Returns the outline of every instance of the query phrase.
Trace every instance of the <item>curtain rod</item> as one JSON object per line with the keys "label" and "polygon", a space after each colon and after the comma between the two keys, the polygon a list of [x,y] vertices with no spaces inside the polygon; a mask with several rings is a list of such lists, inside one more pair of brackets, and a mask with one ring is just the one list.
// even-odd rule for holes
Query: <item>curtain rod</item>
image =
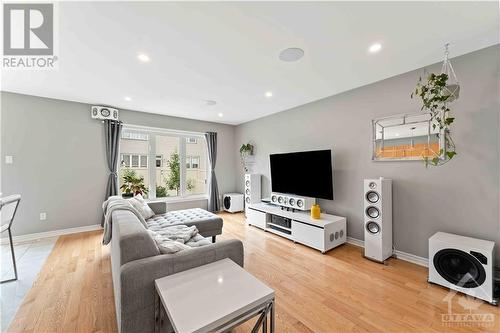
{"label": "curtain rod", "polygon": [[127,124],[123,124],[123,129],[126,130],[147,131],[168,134],[175,134],[187,136],[191,136],[204,137],[206,133],[202,132],[197,132],[178,130],[163,128],[138,125]]}

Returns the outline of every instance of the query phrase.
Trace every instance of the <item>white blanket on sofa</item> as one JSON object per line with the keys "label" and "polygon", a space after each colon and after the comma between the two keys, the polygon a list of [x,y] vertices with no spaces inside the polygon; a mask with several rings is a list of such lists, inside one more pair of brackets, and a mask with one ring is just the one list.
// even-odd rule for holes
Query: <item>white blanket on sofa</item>
{"label": "white blanket on sofa", "polygon": [[174,226],[165,227],[160,230],[152,231],[153,230],[148,230],[150,234],[157,244],[162,254],[169,254],[176,253],[183,250],[211,244],[207,239],[200,235],[196,226],[176,225]]}
{"label": "white blanket on sofa", "polygon": [[112,234],[112,215],[113,211],[118,210],[127,210],[133,212],[145,227],[148,227],[144,219],[140,213],[134,208],[130,202],[120,196],[111,196],[104,202],[102,207],[104,212],[104,226],[103,243],[104,245],[108,244],[111,240]]}

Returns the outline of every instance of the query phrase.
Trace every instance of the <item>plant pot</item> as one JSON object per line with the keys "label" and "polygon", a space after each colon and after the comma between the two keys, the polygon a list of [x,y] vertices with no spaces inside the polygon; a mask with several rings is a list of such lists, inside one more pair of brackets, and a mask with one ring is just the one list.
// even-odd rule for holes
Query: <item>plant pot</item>
{"label": "plant pot", "polygon": [[131,198],[135,195],[132,193],[122,193],[122,197],[125,198]]}
{"label": "plant pot", "polygon": [[447,100],[447,102],[451,102],[459,98],[460,86],[459,84],[450,84],[445,86],[445,95],[449,96]]}

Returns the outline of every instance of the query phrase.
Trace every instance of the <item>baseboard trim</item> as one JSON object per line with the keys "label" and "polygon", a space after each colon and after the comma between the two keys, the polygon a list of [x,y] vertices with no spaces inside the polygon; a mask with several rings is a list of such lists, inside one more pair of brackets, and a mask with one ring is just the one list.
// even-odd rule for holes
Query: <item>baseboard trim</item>
{"label": "baseboard trim", "polygon": [[[62,229],[45,232],[35,233],[17,236],[13,236],[13,242],[16,244],[22,243],[29,242],[45,238],[56,237],[70,234],[100,230],[103,228],[99,225],[89,225],[91,226],[76,227],[72,228]],[[0,239],[0,244],[8,244],[8,237],[4,237]]]}
{"label": "baseboard trim", "polygon": [[[398,259],[413,263],[421,266],[428,267],[428,259],[426,258],[420,257],[412,254],[397,250],[394,250],[394,257]],[[360,247],[364,248],[364,241],[355,238],[349,237],[347,237],[347,243]]]}

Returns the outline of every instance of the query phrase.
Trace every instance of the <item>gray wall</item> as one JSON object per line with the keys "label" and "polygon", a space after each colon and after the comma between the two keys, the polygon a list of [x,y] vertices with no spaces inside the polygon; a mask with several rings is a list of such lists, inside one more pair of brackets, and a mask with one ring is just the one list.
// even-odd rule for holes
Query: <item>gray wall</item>
{"label": "gray wall", "polygon": [[[256,161],[254,172],[263,174],[263,195],[270,194],[269,153],[331,148],[334,156],[334,201],[319,200],[321,207],[328,212],[347,217],[349,236],[363,240],[363,179],[382,176],[393,179],[394,240],[396,249],[424,257],[428,255],[428,237],[438,230],[497,241],[497,258],[500,259],[499,176],[499,49],[498,45],[453,59],[453,64],[462,86],[460,99],[452,105],[456,119],[452,130],[458,154],[452,161],[441,167],[426,169],[422,162],[371,162],[371,119],[394,114],[419,112],[419,102],[410,99],[410,94],[423,70],[417,70],[283,112],[243,124],[236,128],[236,147],[249,141],[255,143]],[[243,191],[241,166],[237,187]],[[431,71],[440,71],[440,64],[427,67]],[[239,164],[239,156],[234,157]]]}
{"label": "gray wall", "polygon": [[[101,209],[107,177],[103,135],[103,123],[90,118],[90,108],[87,104],[2,92],[1,109],[1,133],[2,165],[1,182],[3,194],[21,193],[23,199],[13,227],[14,234],[19,235],[99,224],[102,213]],[[216,170],[220,192],[233,192],[235,188],[234,133],[234,126],[178,118],[146,113],[122,110],[120,114],[121,120],[128,124],[141,125],[199,132],[214,131],[218,132],[218,158]],[[200,201],[193,203],[170,204],[168,208],[194,206],[206,207],[206,202]],[[5,165],[5,155],[14,155],[14,165]],[[39,221],[39,212],[47,212],[47,221]]]}

